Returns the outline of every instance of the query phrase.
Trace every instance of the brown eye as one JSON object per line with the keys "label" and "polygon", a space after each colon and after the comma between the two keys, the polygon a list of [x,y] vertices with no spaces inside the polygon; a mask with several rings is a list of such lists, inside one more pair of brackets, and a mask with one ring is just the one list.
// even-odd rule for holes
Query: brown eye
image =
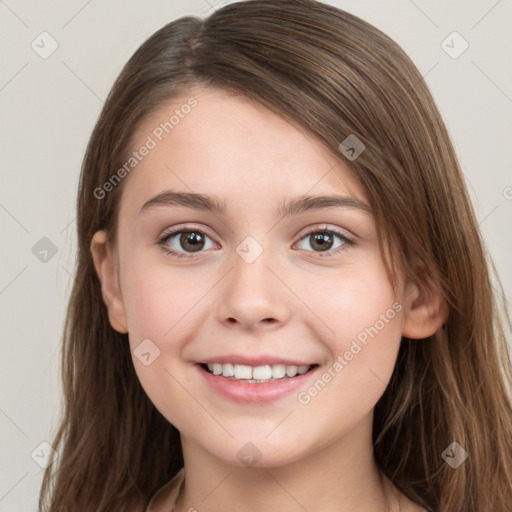
{"label": "brown eye", "polygon": [[204,249],[208,249],[213,247],[216,245],[209,236],[199,229],[179,229],[163,235],[158,241],[158,244],[168,253],[177,257],[185,257],[190,254],[195,253],[204,252]]}
{"label": "brown eye", "polygon": [[179,242],[182,248],[183,248],[187,251],[196,252],[202,249],[204,245],[205,241],[204,237],[202,233],[197,231],[183,231],[179,239]]}
{"label": "brown eye", "polygon": [[317,229],[309,232],[300,240],[299,244],[305,241],[309,247],[298,247],[310,252],[321,253],[325,253],[320,256],[332,256],[339,252],[344,250],[349,246],[354,245],[354,242],[346,236],[333,230]]}
{"label": "brown eye", "polygon": [[309,235],[310,239],[310,244],[313,249],[320,251],[325,251],[331,249],[333,244],[333,237],[330,233],[324,232],[326,233],[316,233]]}

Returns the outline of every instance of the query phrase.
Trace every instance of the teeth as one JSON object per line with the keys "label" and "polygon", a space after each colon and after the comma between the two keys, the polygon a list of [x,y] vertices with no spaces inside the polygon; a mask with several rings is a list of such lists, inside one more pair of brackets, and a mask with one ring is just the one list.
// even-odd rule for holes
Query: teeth
{"label": "teeth", "polygon": [[286,378],[304,374],[309,370],[310,365],[294,366],[296,365],[287,366],[283,364],[267,365],[254,367],[243,365],[227,363],[226,364],[215,363],[207,365],[210,372],[215,375],[219,375],[236,380],[270,381],[271,380]]}
{"label": "teeth", "polygon": [[297,372],[299,375],[302,374],[306,373],[309,368],[309,366],[307,365],[302,365],[304,366],[300,366],[297,368]]}
{"label": "teeth", "polygon": [[234,377],[239,380],[242,379],[252,379],[252,367],[248,366],[236,364],[234,366]]}
{"label": "teeth", "polygon": [[222,367],[222,372],[221,370],[222,375],[226,377],[230,377],[235,376],[235,374],[234,365],[233,365],[229,363],[228,364],[220,365],[218,365]]}
{"label": "teeth", "polygon": [[273,365],[272,370],[272,376],[277,379],[282,378],[286,375],[286,366],[282,364],[276,364],[278,365]]}
{"label": "teeth", "polygon": [[289,366],[287,367],[286,368],[286,375],[289,377],[294,377],[297,373],[298,366]]}

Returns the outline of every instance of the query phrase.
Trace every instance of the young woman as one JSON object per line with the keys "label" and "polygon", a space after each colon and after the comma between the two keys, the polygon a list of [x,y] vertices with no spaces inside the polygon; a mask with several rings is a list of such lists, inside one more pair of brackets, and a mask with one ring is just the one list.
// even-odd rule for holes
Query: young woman
{"label": "young woman", "polygon": [[446,128],[421,75],[400,48],[375,27],[338,9],[312,0],[254,0],[227,5],[203,21],[189,16],[170,23],[150,37],[127,63],[110,93],[87,147],[78,197],[78,261],[65,332],[63,362],[66,410],[53,444],[60,454],[58,466],[48,468],[40,495],[41,511],[62,512],[267,510],[341,512],[429,511],[502,512],[512,509],[512,414],[510,401],[511,365],[503,325],[511,324],[502,305],[495,302],[481,237]]}

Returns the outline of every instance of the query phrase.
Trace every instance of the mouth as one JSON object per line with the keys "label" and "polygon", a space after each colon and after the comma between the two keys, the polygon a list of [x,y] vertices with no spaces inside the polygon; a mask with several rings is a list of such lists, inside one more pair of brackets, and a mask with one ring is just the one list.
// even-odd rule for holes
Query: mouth
{"label": "mouth", "polygon": [[302,365],[268,364],[253,366],[229,363],[198,363],[203,370],[211,375],[233,381],[256,384],[260,384],[297,378],[313,370],[320,365],[316,364]]}

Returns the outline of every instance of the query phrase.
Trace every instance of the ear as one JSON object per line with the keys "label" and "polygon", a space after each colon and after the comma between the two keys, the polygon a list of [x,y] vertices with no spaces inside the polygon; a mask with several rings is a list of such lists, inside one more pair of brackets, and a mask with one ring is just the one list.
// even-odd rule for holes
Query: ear
{"label": "ear", "polygon": [[404,310],[404,318],[402,326],[402,336],[412,339],[421,339],[426,338],[432,335],[446,322],[449,313],[449,309],[445,300],[427,283],[422,283],[422,285],[409,281],[406,285],[405,289]]}
{"label": "ear", "polygon": [[109,319],[111,326],[117,331],[121,333],[127,333],[128,331],[125,310],[120,290],[118,276],[115,251],[109,242],[105,231],[101,230],[96,232],[92,239],[90,247],[96,272],[101,283],[102,297],[108,311]]}

